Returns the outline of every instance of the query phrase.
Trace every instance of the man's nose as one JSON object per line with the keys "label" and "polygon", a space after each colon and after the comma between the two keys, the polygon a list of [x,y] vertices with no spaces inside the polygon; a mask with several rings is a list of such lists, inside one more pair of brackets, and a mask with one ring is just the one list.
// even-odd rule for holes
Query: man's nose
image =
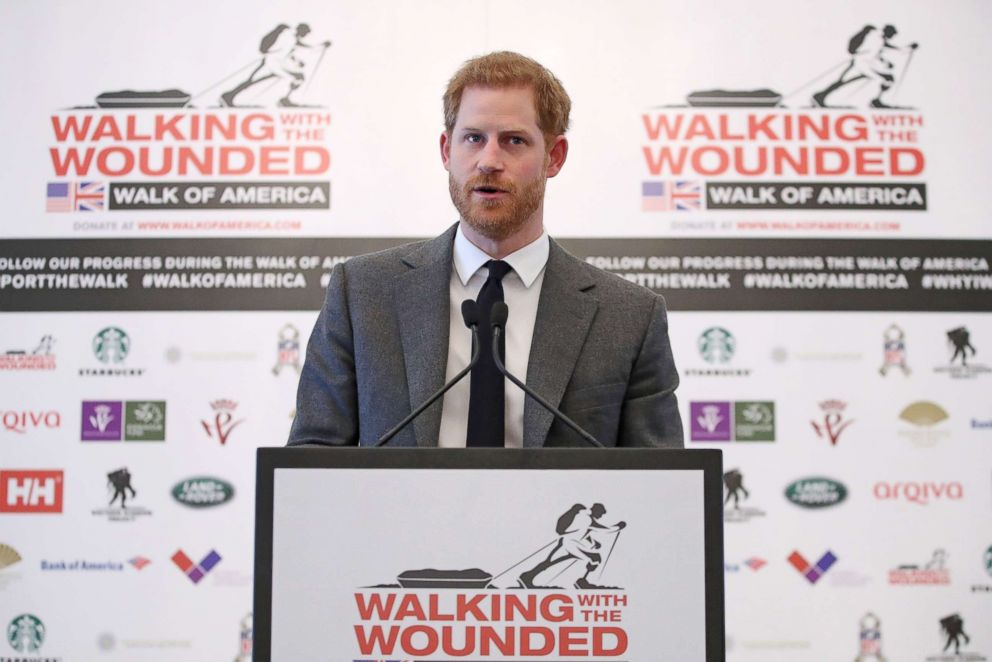
{"label": "man's nose", "polygon": [[484,173],[497,172],[503,170],[504,166],[502,149],[497,140],[488,140],[479,155],[478,169]]}

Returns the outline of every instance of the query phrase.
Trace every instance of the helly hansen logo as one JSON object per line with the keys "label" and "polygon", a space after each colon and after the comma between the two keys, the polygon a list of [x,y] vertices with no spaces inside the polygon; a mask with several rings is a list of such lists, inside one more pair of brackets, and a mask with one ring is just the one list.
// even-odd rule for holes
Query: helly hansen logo
{"label": "helly hansen logo", "polygon": [[63,502],[63,470],[7,470],[0,472],[0,512],[17,513],[61,513]]}

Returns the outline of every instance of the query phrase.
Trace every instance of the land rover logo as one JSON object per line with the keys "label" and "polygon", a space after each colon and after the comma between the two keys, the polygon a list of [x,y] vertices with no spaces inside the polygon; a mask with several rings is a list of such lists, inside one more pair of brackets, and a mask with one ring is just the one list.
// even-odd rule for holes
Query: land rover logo
{"label": "land rover logo", "polygon": [[785,493],[786,498],[795,505],[805,508],[817,509],[836,505],[844,501],[847,496],[847,489],[842,483],[825,477],[810,477],[797,480],[787,486]]}
{"label": "land rover logo", "polygon": [[186,479],[175,485],[172,491],[172,495],[179,503],[194,508],[206,508],[221,505],[231,500],[234,495],[234,487],[228,482],[212,477],[201,476]]}

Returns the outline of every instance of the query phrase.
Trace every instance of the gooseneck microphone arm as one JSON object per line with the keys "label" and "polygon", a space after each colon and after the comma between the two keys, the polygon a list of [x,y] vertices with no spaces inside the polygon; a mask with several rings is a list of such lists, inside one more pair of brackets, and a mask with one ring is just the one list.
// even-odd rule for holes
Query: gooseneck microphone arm
{"label": "gooseneck microphone arm", "polygon": [[464,324],[471,329],[473,341],[473,353],[467,366],[426,401],[414,410],[399,423],[381,437],[372,447],[381,447],[437,400],[471,371],[479,360],[481,350],[478,334],[479,317],[477,303],[469,298],[462,302],[461,310]]}
{"label": "gooseneck microphone arm", "polygon": [[560,420],[592,446],[605,449],[605,446],[563,413],[529,387],[506,369],[499,355],[500,339],[508,317],[508,307],[505,302],[495,302],[490,315],[493,337],[492,351],[494,361],[497,368],[502,374]]}

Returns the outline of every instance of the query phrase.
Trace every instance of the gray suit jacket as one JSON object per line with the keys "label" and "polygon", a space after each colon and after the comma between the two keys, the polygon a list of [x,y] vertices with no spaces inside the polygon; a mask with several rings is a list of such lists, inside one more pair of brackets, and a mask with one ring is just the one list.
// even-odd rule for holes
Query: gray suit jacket
{"label": "gray suit jacket", "polygon": [[[445,383],[449,329],[449,293],[455,225],[439,237],[351,259],[333,268],[324,304],[310,338],[298,390],[296,414],[288,444],[371,445]],[[648,446],[682,448],[683,432],[675,395],[678,379],[669,342],[664,299],[649,290],[602,271],[572,256],[552,240],[542,288],[525,382],[607,446]],[[528,396],[524,414],[524,447],[587,446],[585,442]],[[436,446],[440,427],[442,398],[387,444],[393,446]]]}

